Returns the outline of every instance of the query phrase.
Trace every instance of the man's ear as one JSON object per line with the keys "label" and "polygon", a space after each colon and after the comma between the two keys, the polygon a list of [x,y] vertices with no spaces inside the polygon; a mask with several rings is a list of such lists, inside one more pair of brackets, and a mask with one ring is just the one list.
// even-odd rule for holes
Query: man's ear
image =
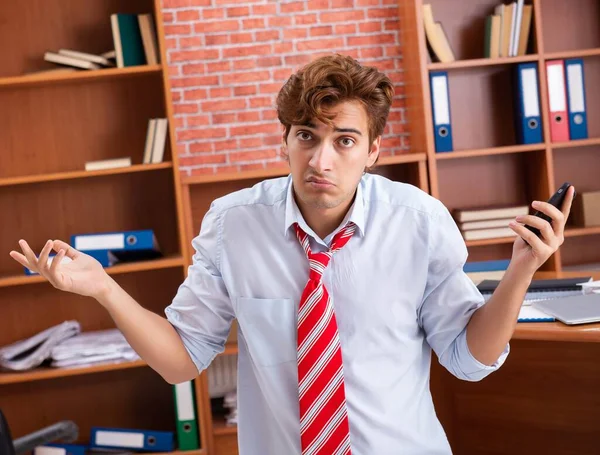
{"label": "man's ear", "polygon": [[373,142],[370,149],[366,167],[367,167],[367,169],[371,168],[376,162],[378,158],[380,150],[381,138],[381,136],[378,136]]}
{"label": "man's ear", "polygon": [[287,141],[286,128],[284,124],[282,134],[281,153],[282,157],[287,161],[289,159],[289,155],[287,149]]}

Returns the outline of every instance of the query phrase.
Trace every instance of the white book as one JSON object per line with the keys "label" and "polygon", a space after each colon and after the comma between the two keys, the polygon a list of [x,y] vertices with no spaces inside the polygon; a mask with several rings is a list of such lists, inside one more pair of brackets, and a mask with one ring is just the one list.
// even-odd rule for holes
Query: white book
{"label": "white book", "polygon": [[513,33],[513,46],[511,50],[511,56],[517,56],[519,47],[522,18],[523,8],[524,4],[524,0],[517,0],[515,8],[516,12],[515,13],[515,21]]}
{"label": "white book", "polygon": [[116,53],[114,49],[100,54],[101,57],[112,60],[116,60]]}
{"label": "white book", "polygon": [[143,164],[148,164],[152,162],[152,154],[154,139],[156,128],[157,123],[157,119],[149,119],[147,131],[144,151],[143,160]]}
{"label": "white book", "polygon": [[529,208],[526,204],[521,206],[497,207],[484,207],[469,209],[456,209],[454,212],[457,222],[477,221],[507,218],[513,218],[517,216],[528,214]]}
{"label": "white book", "polygon": [[101,66],[95,63],[88,61],[52,52],[46,52],[44,55],[44,60],[50,62],[69,66],[79,68],[92,70],[101,68]]}
{"label": "white book", "polygon": [[77,51],[66,49],[59,49],[58,54],[63,55],[74,58],[95,63],[100,65],[107,66],[115,66],[115,64],[103,56]]}
{"label": "white book", "polygon": [[85,171],[91,171],[109,169],[132,166],[131,157],[125,157],[123,158],[111,159],[86,162],[85,165]]}
{"label": "white book", "polygon": [[513,53],[515,36],[516,22],[516,15],[517,5],[515,1],[510,4],[511,8],[511,24],[510,35],[508,55],[510,57],[515,55]]}
{"label": "white book", "polygon": [[163,160],[167,134],[167,130],[168,126],[166,118],[157,119],[156,130],[154,136],[152,152],[152,163],[161,163]]}
{"label": "white book", "polygon": [[499,228],[481,229],[469,231],[462,232],[463,236],[465,240],[476,240],[496,238],[516,236],[516,234],[511,228],[505,227],[507,228]]}
{"label": "white book", "polygon": [[461,231],[465,231],[478,229],[482,229],[502,227],[507,227],[510,222],[514,220],[514,218],[502,218],[500,219],[485,220],[479,221],[474,221],[459,223],[459,228]]}

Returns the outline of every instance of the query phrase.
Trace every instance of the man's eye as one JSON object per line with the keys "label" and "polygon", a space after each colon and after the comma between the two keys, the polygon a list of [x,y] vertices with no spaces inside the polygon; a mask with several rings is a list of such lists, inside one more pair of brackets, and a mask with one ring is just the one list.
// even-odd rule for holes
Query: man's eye
{"label": "man's eye", "polygon": [[299,132],[297,135],[298,138],[303,141],[308,141],[308,140],[312,139],[312,137],[309,133],[305,132]]}
{"label": "man's eye", "polygon": [[343,146],[348,147],[352,146],[355,143],[353,139],[348,137],[340,139],[340,142]]}

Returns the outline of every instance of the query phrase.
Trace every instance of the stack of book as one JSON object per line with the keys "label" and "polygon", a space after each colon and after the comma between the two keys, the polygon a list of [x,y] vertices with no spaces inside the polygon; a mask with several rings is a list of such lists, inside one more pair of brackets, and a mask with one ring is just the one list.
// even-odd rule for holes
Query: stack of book
{"label": "stack of book", "polygon": [[517,205],[515,206],[482,207],[466,209],[458,209],[454,210],[453,215],[458,226],[465,240],[477,240],[516,236],[516,234],[508,225],[515,217],[528,214],[528,205]]}
{"label": "stack of book", "polygon": [[62,66],[59,68],[39,71],[35,73],[55,71],[95,70],[115,66],[119,68],[146,64],[155,65],[159,63],[159,52],[157,38],[152,14],[132,14],[114,13],[110,18],[114,49],[104,53],[98,54],[68,49],[60,49],[55,52],[50,50],[44,54],[44,60]]}
{"label": "stack of book", "polygon": [[[167,118],[154,118],[149,120],[147,130],[142,164],[157,164],[163,162],[167,135],[168,122]],[[117,158],[91,161],[85,162],[85,171],[91,171],[113,169],[132,166],[132,161],[131,157],[121,157]]]}
{"label": "stack of book", "polygon": [[524,4],[524,0],[519,0],[506,4],[500,4],[495,7],[494,14],[486,16],[484,46],[484,56],[490,58],[522,56],[526,54],[527,50],[529,34],[532,20],[533,6]]}
{"label": "stack of book", "polygon": [[115,59],[115,54],[114,50],[103,53],[98,55],[69,49],[60,49],[56,52],[47,51],[44,55],[44,60],[48,62],[54,63],[68,67],[73,70],[80,69],[92,70],[115,66],[114,57]]}

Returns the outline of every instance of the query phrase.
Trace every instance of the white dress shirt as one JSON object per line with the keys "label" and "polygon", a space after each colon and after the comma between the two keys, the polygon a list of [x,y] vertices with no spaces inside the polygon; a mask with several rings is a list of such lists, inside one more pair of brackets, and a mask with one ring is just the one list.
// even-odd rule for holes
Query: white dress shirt
{"label": "white dress shirt", "polygon": [[301,454],[297,372],[297,307],[309,273],[309,262],[294,232],[293,223],[298,222],[310,238],[312,252],[326,250],[336,232],[350,220],[359,227],[348,243],[335,253],[322,278],[334,304],[342,350],[352,455],[438,455],[451,453],[445,433],[436,416],[429,387],[431,352],[433,348],[443,366],[459,378],[477,382],[501,366],[509,352],[509,344],[494,365],[486,366],[471,356],[466,340],[466,326],[473,312],[485,302],[481,294],[462,269],[468,253],[463,238],[444,204],[412,185],[392,181],[377,175],[365,174],[360,181],[354,201],[341,225],[323,240],[305,223],[293,197],[291,176],[267,180],[214,201],[202,222],[199,235],[193,239],[195,254],[188,275],[165,313],[181,337],[199,372],[206,368],[217,354],[222,352],[233,317],[239,321],[238,400],[239,423],[238,436],[240,455],[297,455]]}

